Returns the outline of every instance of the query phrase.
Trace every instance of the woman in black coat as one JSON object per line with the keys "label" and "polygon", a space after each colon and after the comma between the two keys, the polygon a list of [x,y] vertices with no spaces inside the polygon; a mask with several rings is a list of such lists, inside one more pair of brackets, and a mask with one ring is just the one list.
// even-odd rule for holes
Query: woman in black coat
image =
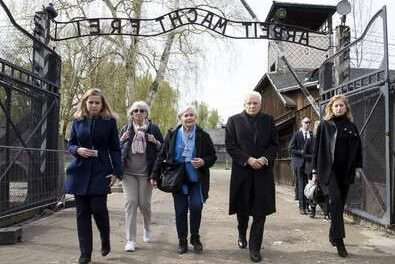
{"label": "woman in black coat", "polygon": [[350,185],[354,182],[355,175],[361,173],[362,163],[362,156],[361,141],[358,130],[352,120],[352,116],[350,106],[346,97],[342,95],[337,95],[332,97],[326,106],[324,119],[320,123],[317,130],[316,140],[314,148],[313,163],[313,178],[318,180],[324,192],[329,195],[330,210],[331,222],[329,234],[329,240],[337,249],[339,256],[344,257],[348,255],[344,244],[345,232],[343,214],[346,200]]}
{"label": "woman in black coat", "polygon": [[173,193],[174,203],[176,218],[176,226],[179,240],[178,253],[183,254],[188,251],[187,237],[188,235],[188,208],[190,213],[190,242],[192,245],[195,253],[201,253],[203,249],[199,233],[203,204],[208,197],[210,176],[209,169],[213,165],[217,159],[213,143],[209,135],[198,126],[196,125],[197,117],[196,111],[193,106],[188,106],[181,111],[178,116],[182,124],[167,134],[162,148],[155,163],[151,177],[151,183],[156,186],[160,176],[161,168],[163,161],[171,164],[178,163],[182,163],[185,167],[185,175],[183,184],[180,191]]}
{"label": "woman in black coat", "polygon": [[84,95],[81,101],[80,107],[74,116],[69,143],[68,150],[75,158],[70,164],[67,169],[67,179],[65,183],[65,192],[75,195],[78,237],[79,241],[81,254],[79,260],[79,264],[89,263],[91,259],[92,249],[92,228],[91,217],[93,216],[100,233],[101,241],[101,255],[106,256],[110,251],[110,231],[109,218],[107,206],[107,195],[110,190],[111,185],[116,181],[116,178],[122,179],[121,153],[115,116],[100,89],[90,89]]}

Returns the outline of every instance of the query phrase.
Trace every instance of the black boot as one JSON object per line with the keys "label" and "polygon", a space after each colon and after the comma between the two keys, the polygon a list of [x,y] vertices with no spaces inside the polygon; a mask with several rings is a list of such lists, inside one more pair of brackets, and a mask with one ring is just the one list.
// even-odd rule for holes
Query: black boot
{"label": "black boot", "polygon": [[251,250],[250,248],[250,260],[253,262],[258,263],[256,262],[261,262],[262,258],[261,254],[259,250]]}
{"label": "black boot", "polygon": [[239,233],[239,235],[237,243],[239,248],[242,249],[246,248],[247,247],[247,243],[246,236],[247,235]]}
{"label": "black boot", "polygon": [[193,246],[193,248],[194,252],[199,254],[202,253],[203,249],[203,248],[202,244],[200,240],[200,236],[197,234],[192,234],[191,237],[190,242]]}
{"label": "black boot", "polygon": [[91,259],[90,257],[85,257],[81,256],[79,259],[78,263],[81,264],[86,264],[90,263]]}
{"label": "black boot", "polygon": [[336,241],[336,245],[337,251],[339,256],[344,258],[348,256],[348,253],[345,247],[343,240],[338,240],[340,241]]}
{"label": "black boot", "polygon": [[107,256],[110,252],[111,251],[110,242],[109,240],[103,240],[101,244],[102,245],[101,250],[101,255],[103,256]]}
{"label": "black boot", "polygon": [[315,207],[311,207],[310,217],[313,218],[315,218],[316,214],[316,207],[314,206]]}
{"label": "black boot", "polygon": [[188,242],[186,238],[181,238],[180,240],[179,238],[179,243],[177,251],[179,254],[183,254],[187,252],[188,250]]}

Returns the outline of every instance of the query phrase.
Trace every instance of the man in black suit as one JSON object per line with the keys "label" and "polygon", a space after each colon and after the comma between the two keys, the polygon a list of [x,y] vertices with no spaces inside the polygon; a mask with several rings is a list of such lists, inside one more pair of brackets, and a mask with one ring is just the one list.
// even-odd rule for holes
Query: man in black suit
{"label": "man in black suit", "polygon": [[273,173],[273,164],[277,154],[279,145],[278,138],[278,134],[273,121],[273,117],[261,112],[262,97],[258,92],[251,92],[246,97],[244,103],[245,110],[244,111],[229,118],[226,127],[226,133],[225,142],[227,151],[232,158],[232,167],[230,187],[230,193],[229,214],[236,214],[237,216],[239,237],[237,243],[240,248],[247,248],[247,243],[246,234],[250,215],[253,219],[249,236],[249,249],[251,262],[260,262],[262,258],[260,251],[262,243],[264,227],[266,216],[275,212],[275,189]]}
{"label": "man in black suit", "polygon": [[307,209],[308,205],[306,197],[304,195],[304,189],[307,183],[308,178],[311,173],[312,148],[311,148],[313,137],[310,127],[311,122],[308,117],[304,117],[301,122],[301,126],[299,130],[295,132],[289,143],[289,150],[291,154],[292,160],[292,167],[296,173],[297,193],[299,202],[299,206],[300,214],[307,214]]}

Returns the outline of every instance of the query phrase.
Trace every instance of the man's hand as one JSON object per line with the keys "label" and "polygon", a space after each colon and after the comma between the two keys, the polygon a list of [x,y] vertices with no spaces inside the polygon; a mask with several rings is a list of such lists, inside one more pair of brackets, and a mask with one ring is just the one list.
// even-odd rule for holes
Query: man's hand
{"label": "man's hand", "polygon": [[264,167],[265,165],[268,166],[269,164],[269,162],[267,158],[263,156],[258,159],[262,164]]}
{"label": "man's hand", "polygon": [[248,165],[250,165],[253,169],[257,170],[263,167],[263,162],[258,159],[256,159],[252,157],[250,157],[247,161]]}

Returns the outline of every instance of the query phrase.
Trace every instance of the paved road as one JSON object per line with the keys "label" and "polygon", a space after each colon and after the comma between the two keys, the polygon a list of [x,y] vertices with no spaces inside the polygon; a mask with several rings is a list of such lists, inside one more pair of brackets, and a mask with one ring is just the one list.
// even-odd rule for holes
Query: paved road
{"label": "paved road", "polygon": [[[123,214],[123,194],[115,193],[109,196],[109,205],[111,216],[112,244],[112,253],[105,258],[100,256],[98,234],[95,229],[95,238],[93,263],[132,263],[136,264],[149,263],[185,263],[189,264],[194,263],[208,264],[219,263],[249,263],[248,250],[238,249],[235,243],[237,236],[235,217],[227,215],[227,209],[229,178],[229,171],[221,170],[212,170],[212,176],[210,197],[204,209],[201,231],[202,242],[205,248],[202,256],[191,253],[179,256],[176,252],[177,242],[172,199],[170,195],[156,191],[153,196],[153,243],[143,243],[142,238],[142,217],[139,218],[137,250],[131,254],[123,251],[124,242],[123,227],[124,223]],[[327,238],[329,223],[320,216],[316,219],[299,215],[296,203],[293,199],[292,189],[286,186],[277,186],[277,213],[268,218],[264,238],[263,263],[273,263],[278,264],[291,263],[318,264],[316,263],[385,264],[395,263],[395,237],[387,235],[374,229],[353,224],[347,224],[346,229],[347,234],[346,245],[350,255],[346,260],[337,256],[335,248],[330,246]],[[9,246],[0,246],[0,263],[8,264],[12,263],[17,264],[21,263],[44,264],[77,263],[79,253],[77,241],[74,209],[66,209],[24,226],[23,242]]]}

